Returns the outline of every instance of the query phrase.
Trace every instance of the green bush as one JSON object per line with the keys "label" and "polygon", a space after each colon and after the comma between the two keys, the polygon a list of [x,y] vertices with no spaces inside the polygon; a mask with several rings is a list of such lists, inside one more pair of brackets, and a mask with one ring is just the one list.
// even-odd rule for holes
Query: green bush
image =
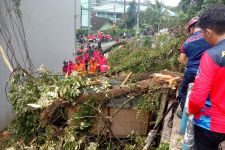
{"label": "green bush", "polygon": [[76,36],[78,36],[82,34],[82,35],[87,36],[88,34],[88,29],[78,29],[76,32]]}
{"label": "green bush", "polygon": [[177,38],[172,35],[166,34],[162,35],[160,35],[155,38],[154,41],[153,45],[155,45],[155,48],[145,47],[138,47],[134,42],[123,47],[117,48],[111,51],[110,55],[109,56],[109,62],[111,69],[108,73],[118,73],[124,71],[131,71],[134,73],[142,73],[147,72],[158,71],[164,69],[170,69],[174,71],[180,71],[182,67],[180,65],[177,60],[179,54],[179,50],[181,42],[183,38],[181,37]]}

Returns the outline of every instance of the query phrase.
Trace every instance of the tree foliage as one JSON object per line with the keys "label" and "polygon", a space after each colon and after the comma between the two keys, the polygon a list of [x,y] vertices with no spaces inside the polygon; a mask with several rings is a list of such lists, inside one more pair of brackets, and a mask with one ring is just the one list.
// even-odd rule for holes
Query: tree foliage
{"label": "tree foliage", "polygon": [[142,28],[152,28],[156,30],[159,30],[160,28],[169,27],[170,25],[171,20],[173,17],[169,15],[167,8],[161,3],[157,0],[155,2],[155,4],[150,3],[146,11],[141,12],[140,15],[140,23]]}
{"label": "tree foliage", "polygon": [[137,3],[134,1],[130,2],[129,5],[128,10],[126,16],[126,20],[127,28],[131,28],[130,29],[134,27],[136,23],[137,13]]}
{"label": "tree foliage", "polygon": [[179,6],[180,10],[184,12],[188,17],[189,18],[191,18],[195,16],[199,15],[200,12],[204,9],[210,6],[210,5],[221,4],[225,4],[225,0],[181,0],[181,3],[180,1]]}
{"label": "tree foliage", "polygon": [[143,47],[142,48],[138,47],[134,44],[126,45],[126,47],[120,48],[113,51],[112,50],[109,59],[108,57],[110,68],[109,73],[117,73],[125,71],[136,73],[142,73],[147,72],[158,71],[164,69],[170,69],[176,71],[180,69],[177,59],[180,45],[182,37],[177,37],[177,39],[174,35],[168,34],[161,34],[157,36],[156,36],[154,40],[154,42],[155,48]]}

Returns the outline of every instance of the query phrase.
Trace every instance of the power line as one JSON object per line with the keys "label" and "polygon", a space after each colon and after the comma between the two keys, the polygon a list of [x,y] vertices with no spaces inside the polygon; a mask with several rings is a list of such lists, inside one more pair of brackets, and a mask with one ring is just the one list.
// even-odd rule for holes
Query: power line
{"label": "power line", "polygon": [[[6,52],[8,59],[9,57],[10,62],[14,69],[17,66],[23,66],[29,70],[31,71],[35,68],[33,64],[29,55],[28,47],[27,45],[25,31],[23,23],[22,14],[18,7],[17,2],[18,1],[5,0],[1,2],[5,4],[4,5],[5,9],[2,8],[0,11],[0,32],[7,47],[6,48]],[[18,47],[19,51],[19,53],[22,59],[23,65],[21,65],[19,61],[19,56],[16,56],[15,50],[16,51],[15,47]],[[17,46],[14,45],[12,40],[15,38],[16,44]],[[7,19],[8,17],[8,22],[10,26],[6,23]],[[9,27],[11,27],[12,31],[13,32],[10,32]]]}

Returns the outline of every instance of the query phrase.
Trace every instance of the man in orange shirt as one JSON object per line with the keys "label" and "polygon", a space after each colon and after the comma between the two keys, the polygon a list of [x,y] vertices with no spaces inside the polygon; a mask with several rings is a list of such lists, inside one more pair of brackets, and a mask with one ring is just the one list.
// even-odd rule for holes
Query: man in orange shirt
{"label": "man in orange shirt", "polygon": [[74,66],[74,70],[78,72],[80,75],[84,75],[86,73],[85,69],[85,65],[82,61],[81,63],[79,59],[76,59],[76,64]]}
{"label": "man in orange shirt", "polygon": [[98,64],[96,61],[96,60],[94,57],[92,58],[91,59],[88,63],[88,67],[89,67],[88,73],[91,75],[97,75],[97,70],[99,65]]}

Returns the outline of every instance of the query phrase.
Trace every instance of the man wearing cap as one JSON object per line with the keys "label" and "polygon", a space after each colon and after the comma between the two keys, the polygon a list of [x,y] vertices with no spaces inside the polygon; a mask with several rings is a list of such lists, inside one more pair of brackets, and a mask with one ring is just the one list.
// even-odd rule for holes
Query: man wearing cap
{"label": "man wearing cap", "polygon": [[181,52],[179,57],[178,59],[181,64],[185,65],[185,69],[184,74],[183,81],[179,90],[178,97],[179,102],[180,100],[181,111],[179,111],[177,112],[177,116],[181,118],[184,106],[187,93],[188,84],[192,82],[193,82],[199,67],[200,59],[204,51],[210,48],[211,46],[204,40],[203,35],[201,29],[197,24],[199,17],[193,17],[188,23],[188,31],[190,35],[188,39],[182,44],[180,51]]}

